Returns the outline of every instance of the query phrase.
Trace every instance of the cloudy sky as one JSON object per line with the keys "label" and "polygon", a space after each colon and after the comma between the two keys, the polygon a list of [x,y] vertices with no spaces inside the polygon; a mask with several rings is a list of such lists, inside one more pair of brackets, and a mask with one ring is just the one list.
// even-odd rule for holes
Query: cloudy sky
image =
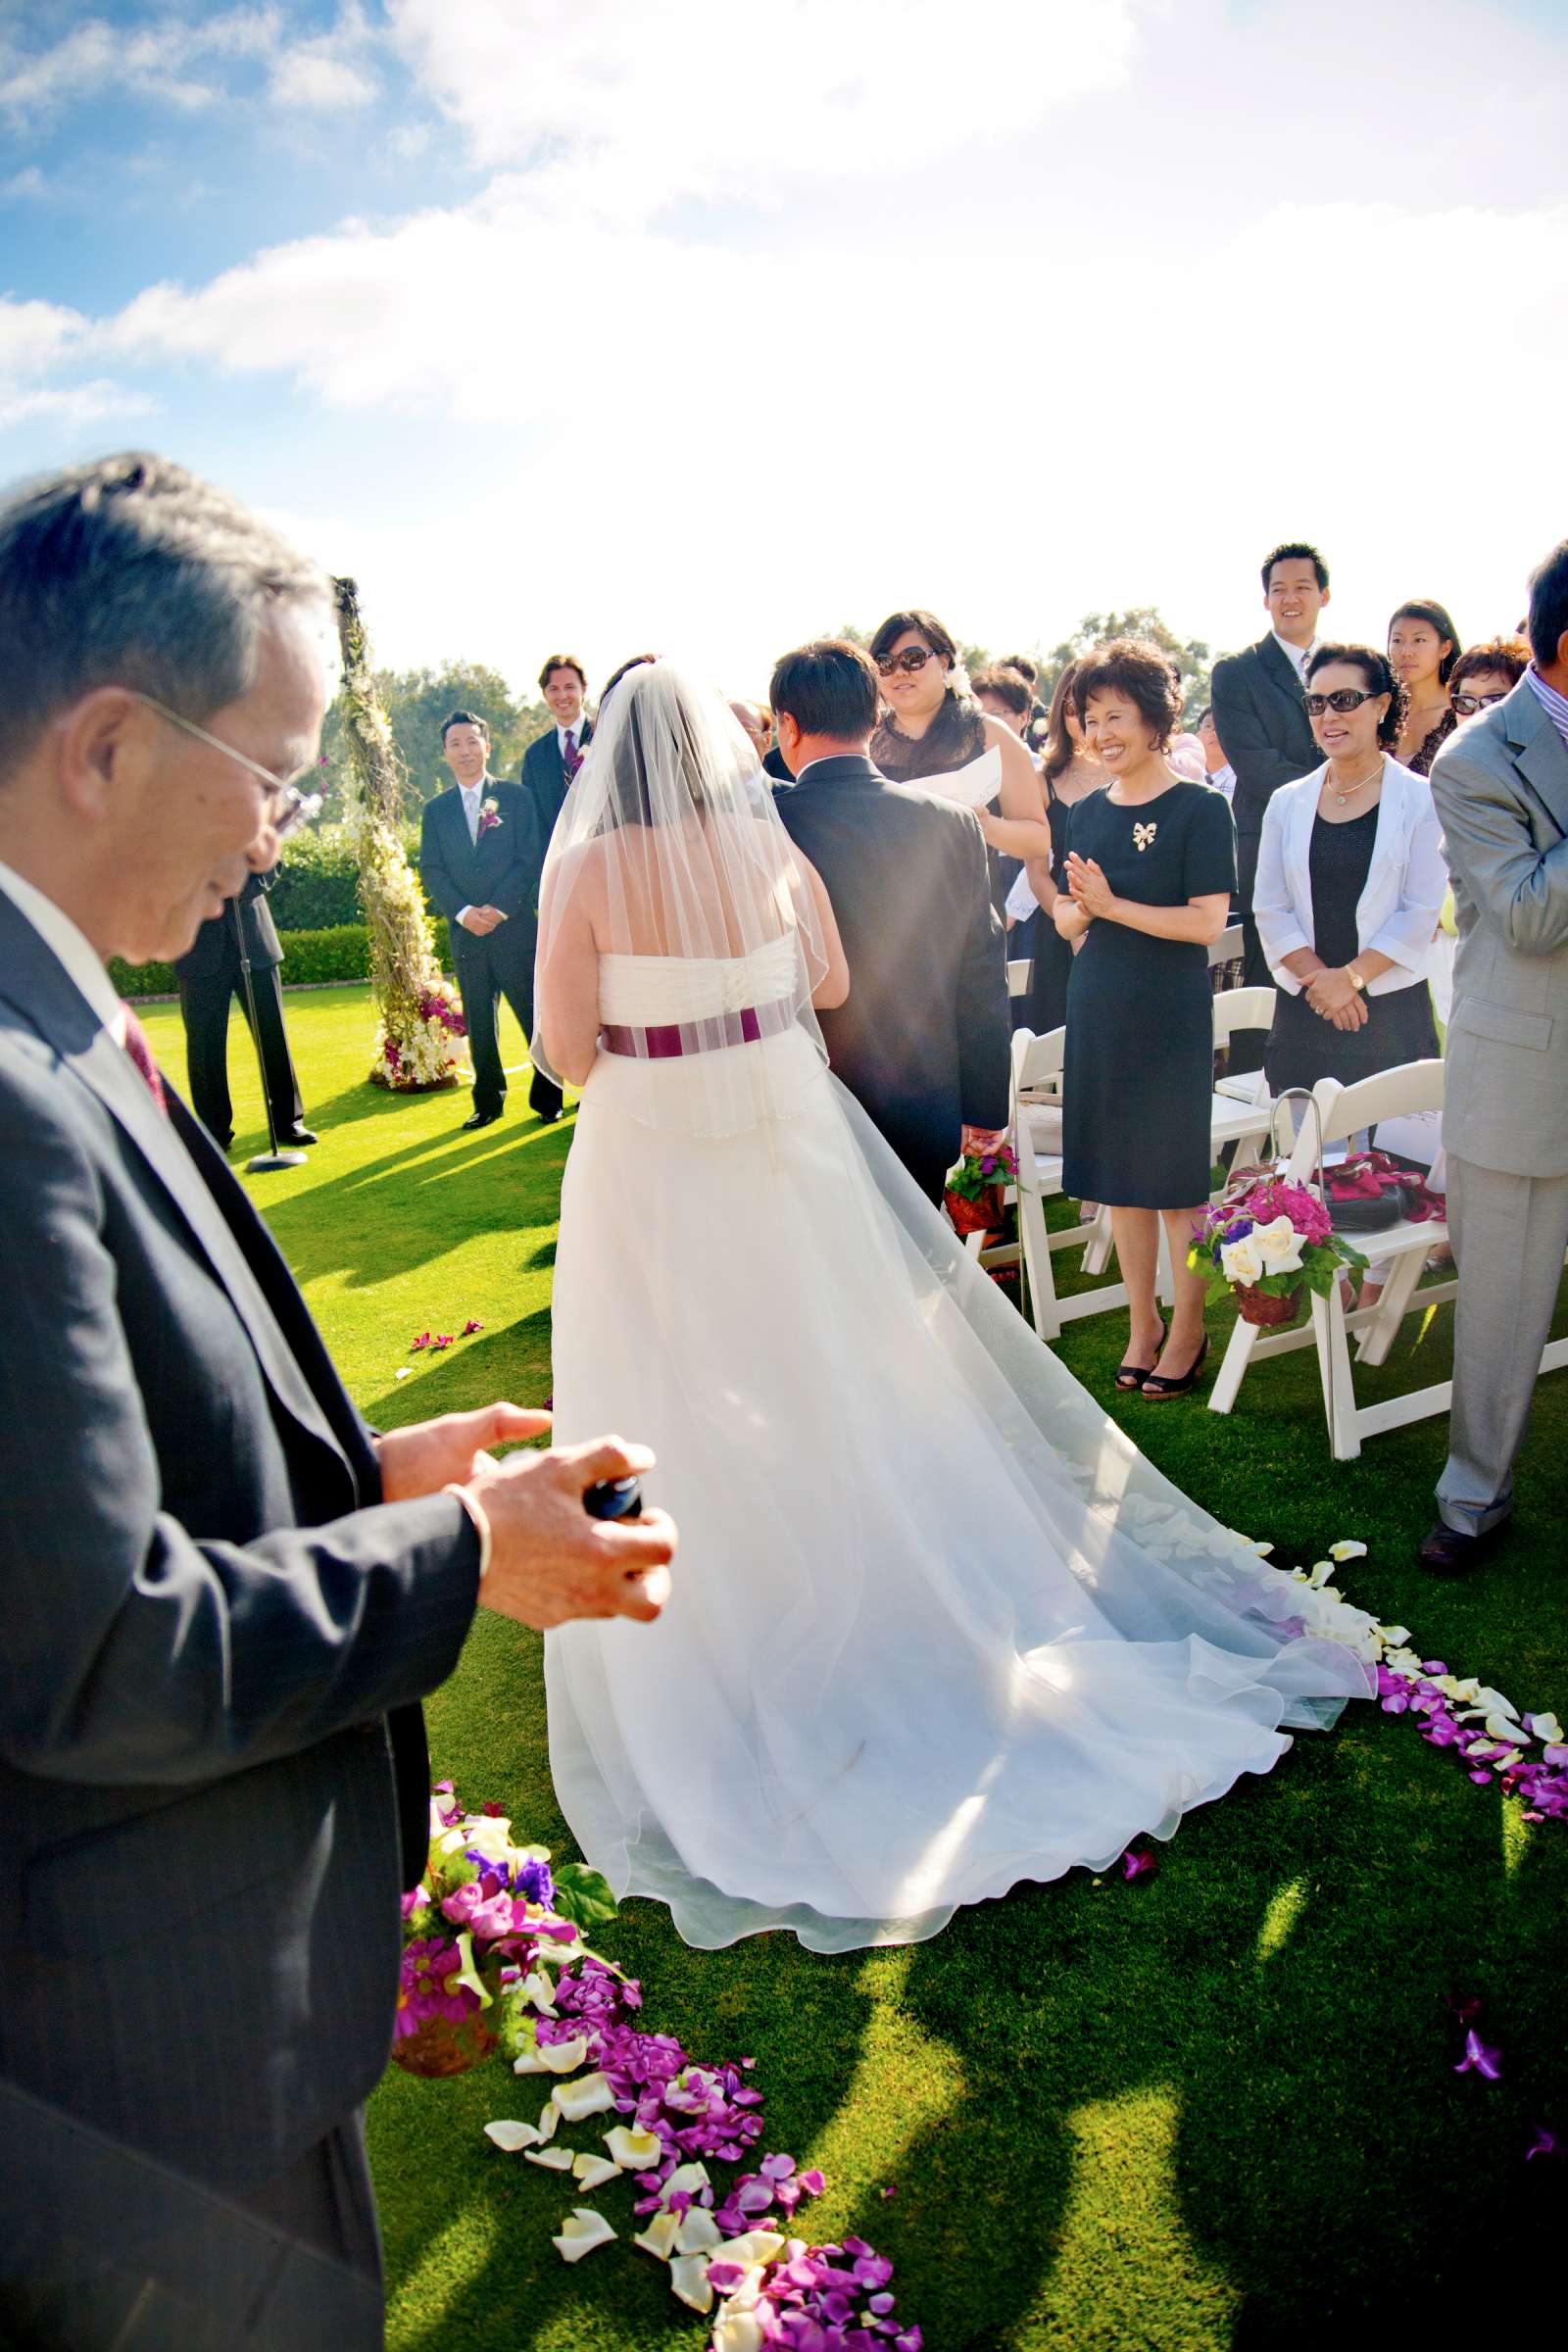
{"label": "cloudy sky", "polygon": [[1054,642],[1089,609],[1154,601],[1178,629],[1228,647],[1258,633],[1256,561],[1276,537],[1313,537],[1330,557],[1341,629],[1376,636],[1402,596],[1440,595],[1470,638],[1516,619],[1528,568],[1568,526],[1554,424],[1568,373],[1567,11],[1542,0],[260,0],[258,5],[83,7],[61,0],[0,0],[0,478],[123,445],[159,446],[241,491],[337,569],[357,572],[380,659],[399,666],[468,655],[523,682],[552,646],[576,646],[597,674],[644,644],[696,657],[732,692],[760,691],[773,654],[802,636],[911,602],[934,606],[958,635],[1001,647]]}

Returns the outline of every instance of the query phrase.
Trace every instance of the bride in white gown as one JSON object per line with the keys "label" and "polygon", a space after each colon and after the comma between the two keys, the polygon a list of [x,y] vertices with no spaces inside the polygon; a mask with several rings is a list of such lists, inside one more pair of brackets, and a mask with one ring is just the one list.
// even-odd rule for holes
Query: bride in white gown
{"label": "bride in white gown", "polygon": [[582,1851],[617,1891],[665,1901],[687,1942],[707,1947],[778,1927],[819,1951],[931,1936],[963,1905],[1117,1857],[1139,1834],[1168,1838],[1185,1812],[1279,1761],[1291,1727],[1326,1727],[1373,1679],[1356,1652],[1312,1628],[1317,1596],[1261,1561],[1152,1468],[994,1289],[827,1068],[812,1008],[852,987],[824,893],[783,832],[754,752],[718,697],[662,662],[633,670],[611,696],[553,840],[542,900],[537,1005],[547,1057],[583,1093],[564,1179],[553,1307],[556,1436],[564,1444],[612,1428],[657,1448],[651,1492],[680,1525],[673,1593],[657,1625],[574,1624],[545,1637],[551,1758],[561,1804]]}

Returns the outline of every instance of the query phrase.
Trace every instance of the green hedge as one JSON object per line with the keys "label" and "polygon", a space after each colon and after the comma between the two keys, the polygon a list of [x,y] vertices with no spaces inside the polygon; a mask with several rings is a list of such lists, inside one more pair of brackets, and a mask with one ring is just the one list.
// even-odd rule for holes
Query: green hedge
{"label": "green hedge", "polygon": [[[360,923],[364,914],[358,897],[358,864],[339,824],[307,828],[287,842],[270,892],[270,903],[274,921],[281,932],[309,932]],[[418,827],[405,827],[404,845],[415,870],[418,870]]]}
{"label": "green hedge", "polygon": [[[282,974],[285,985],[308,985],[368,979],[369,971],[368,929],[363,923],[355,922],[286,933],[283,941],[284,955]],[[134,999],[176,994],[177,982],[171,964],[155,962],[133,967],[114,959],[110,973],[122,998]],[[447,919],[438,917],[433,925],[437,959],[444,971],[451,968]]]}

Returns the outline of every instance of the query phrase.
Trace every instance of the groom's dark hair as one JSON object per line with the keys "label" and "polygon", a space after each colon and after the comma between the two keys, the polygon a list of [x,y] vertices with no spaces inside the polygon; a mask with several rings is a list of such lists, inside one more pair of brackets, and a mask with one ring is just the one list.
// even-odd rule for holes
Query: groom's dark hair
{"label": "groom's dark hair", "polygon": [[769,689],[769,704],[775,715],[787,712],[806,735],[846,741],[866,739],[875,727],[879,693],[876,669],[865,650],[846,640],[816,640],[787,654],[776,662]]}
{"label": "groom's dark hair", "polygon": [[452,728],[459,725],[472,725],[488,743],[490,739],[488,725],[483,716],[474,711],[466,710],[456,710],[450,713],[442,723],[441,738],[444,747],[448,735]]}

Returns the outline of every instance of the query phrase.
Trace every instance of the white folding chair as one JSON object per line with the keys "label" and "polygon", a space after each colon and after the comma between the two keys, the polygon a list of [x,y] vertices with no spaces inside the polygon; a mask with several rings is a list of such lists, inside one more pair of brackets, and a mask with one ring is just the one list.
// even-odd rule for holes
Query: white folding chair
{"label": "white folding chair", "polygon": [[[1429,1252],[1448,1235],[1444,1221],[1402,1221],[1366,1239],[1388,1275],[1376,1304],[1346,1310],[1337,1283],[1326,1298],[1312,1295],[1310,1325],[1287,1331],[1264,1331],[1238,1319],[1209,1397],[1210,1410],[1230,1412],[1247,1372],[1254,1361],[1312,1346],[1316,1348],[1333,1458],[1351,1459],[1359,1455],[1362,1440],[1449,1409],[1452,1384],[1446,1381],[1366,1408],[1355,1403],[1348,1337],[1356,1334],[1358,1361],[1381,1365],[1405,1315],[1452,1300],[1458,1284],[1448,1281],[1416,1289]],[[1445,1063],[1427,1059],[1391,1069],[1347,1087],[1326,1078],[1314,1090],[1325,1152],[1383,1119],[1443,1108]],[[1318,1161],[1318,1121],[1308,1112],[1282,1173],[1292,1182],[1311,1184]],[[1568,1340],[1547,1346],[1542,1370],[1568,1362]]]}
{"label": "white folding chair", "polygon": [[1057,1296],[1052,1264],[1054,1252],[1085,1247],[1085,1271],[1102,1271],[1103,1259],[1092,1267],[1089,1253],[1103,1225],[1108,1255],[1109,1218],[1102,1208],[1093,1224],[1070,1226],[1052,1234],[1046,1222],[1045,1201],[1062,1196],[1061,1079],[1065,1031],[1059,1028],[1038,1037],[1026,1030],[1016,1031],[1012,1043],[1011,1129],[1019,1169],[1016,1192],[1020,1242],[1032,1318],[1041,1339],[1056,1339],[1064,1323],[1127,1304],[1126,1285],[1118,1281],[1062,1298]]}
{"label": "white folding chair", "polygon": [[[1211,1110],[1211,1139],[1215,1158],[1224,1145],[1235,1144],[1234,1161],[1244,1163],[1266,1144],[1273,1134],[1274,1106],[1262,1069],[1222,1077],[1213,1089]],[[1237,1029],[1269,1029],[1275,1013],[1275,990],[1266,986],[1223,990],[1213,999],[1213,1041],[1216,1052],[1227,1046]]]}

